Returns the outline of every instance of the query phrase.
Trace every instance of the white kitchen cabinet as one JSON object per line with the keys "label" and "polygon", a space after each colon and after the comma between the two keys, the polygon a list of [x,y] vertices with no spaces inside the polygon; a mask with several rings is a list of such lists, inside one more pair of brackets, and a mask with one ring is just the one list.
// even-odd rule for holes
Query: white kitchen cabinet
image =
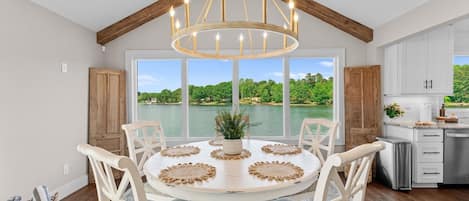
{"label": "white kitchen cabinet", "polygon": [[412,144],[412,175],[413,187],[437,187],[437,184],[443,182],[443,158],[444,154],[443,143],[443,129],[425,129],[409,128],[397,126],[386,125],[384,128],[386,137],[394,137],[409,140]]}
{"label": "white kitchen cabinet", "polygon": [[452,63],[453,59],[453,30],[451,26],[445,26],[420,34],[416,35],[404,40],[384,48],[384,75],[383,73],[384,82],[383,91],[384,95],[420,95],[424,94],[437,95],[452,95],[453,91],[453,67]]}

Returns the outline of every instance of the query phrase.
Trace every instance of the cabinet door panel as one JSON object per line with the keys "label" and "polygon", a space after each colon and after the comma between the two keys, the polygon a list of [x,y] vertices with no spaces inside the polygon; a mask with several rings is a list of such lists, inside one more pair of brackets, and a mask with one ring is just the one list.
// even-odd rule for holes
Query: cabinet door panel
{"label": "cabinet door panel", "polygon": [[120,133],[120,129],[121,123],[119,118],[120,110],[121,109],[119,104],[120,100],[119,101],[120,95],[120,78],[119,74],[115,73],[109,73],[108,84],[108,101],[107,108],[108,106],[107,115],[107,132],[110,133]]}
{"label": "cabinet door panel", "polygon": [[427,78],[430,82],[430,88],[428,92],[434,94],[446,94],[451,95],[453,92],[453,71],[452,62],[453,53],[452,27],[443,27],[429,32],[428,37],[428,51],[429,49]]}
{"label": "cabinet door panel", "polygon": [[400,90],[401,82],[399,74],[402,63],[402,43],[397,43],[385,48],[384,62],[383,79],[384,80],[383,91],[384,95],[400,95]]}
{"label": "cabinet door panel", "polygon": [[402,94],[421,94],[426,93],[425,83],[427,79],[426,70],[426,66],[427,64],[426,59],[428,54],[427,45],[426,35],[418,35],[420,36],[415,36],[405,41],[404,44],[403,66],[402,66],[400,75],[402,80],[401,90]]}

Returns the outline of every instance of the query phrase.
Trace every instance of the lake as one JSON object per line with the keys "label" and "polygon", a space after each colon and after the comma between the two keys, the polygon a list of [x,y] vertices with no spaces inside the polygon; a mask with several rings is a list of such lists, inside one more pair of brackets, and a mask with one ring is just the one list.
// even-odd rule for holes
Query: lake
{"label": "lake", "polygon": [[[250,123],[261,123],[248,129],[252,136],[283,136],[283,110],[282,106],[268,105],[241,105],[240,110],[250,116]],[[152,120],[161,122],[166,136],[169,137],[182,137],[182,105],[154,105],[138,104],[138,116],[139,120]],[[215,106],[210,106],[190,105],[189,112],[189,131],[191,137],[211,137],[215,135],[215,123],[214,119],[218,111],[224,110],[231,111],[231,105]],[[318,118],[333,119],[333,110],[332,106],[290,106],[291,131],[292,135],[299,135],[301,124],[304,118]]]}

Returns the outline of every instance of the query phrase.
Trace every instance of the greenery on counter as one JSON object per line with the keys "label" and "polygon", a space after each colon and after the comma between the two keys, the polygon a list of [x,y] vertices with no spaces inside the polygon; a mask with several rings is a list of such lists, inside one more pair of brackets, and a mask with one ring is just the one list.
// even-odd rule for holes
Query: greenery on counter
{"label": "greenery on counter", "polygon": [[385,106],[384,110],[386,114],[389,118],[394,119],[394,118],[403,116],[405,112],[401,109],[399,104],[395,103],[391,103],[393,104],[387,105]]}

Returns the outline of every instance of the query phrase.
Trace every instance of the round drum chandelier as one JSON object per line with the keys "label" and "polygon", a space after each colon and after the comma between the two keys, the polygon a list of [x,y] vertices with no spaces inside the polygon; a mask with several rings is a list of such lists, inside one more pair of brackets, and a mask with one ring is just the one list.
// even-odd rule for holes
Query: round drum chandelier
{"label": "round drum chandelier", "polygon": [[[298,16],[295,11],[295,4],[293,0],[288,3],[289,16],[285,14],[283,9],[276,0],[258,0],[262,5],[262,12],[261,19],[254,20],[249,18],[247,0],[235,0],[229,2],[236,2],[236,4],[241,4],[244,9],[244,20],[231,20],[227,19],[227,10],[232,11],[237,10],[228,8],[225,0],[206,0],[203,6],[199,16],[195,22],[191,23],[190,15],[191,11],[191,2],[188,0],[184,0],[184,23],[177,19],[174,7],[169,9],[171,32],[171,46],[178,52],[192,57],[218,59],[248,59],[265,58],[279,56],[293,51],[299,46],[298,35]],[[273,4],[278,12],[284,23],[280,25],[269,23],[270,18],[267,11],[268,2]],[[205,37],[204,42],[209,42],[203,46],[210,48],[198,48],[198,38]],[[211,12],[214,6],[219,6],[220,12],[218,13]],[[206,20],[209,14],[212,16],[216,16],[217,20]],[[231,44],[235,41],[236,46],[239,42],[239,50]],[[224,47],[225,43],[230,43],[232,48]],[[255,1],[249,0],[250,4]]]}

